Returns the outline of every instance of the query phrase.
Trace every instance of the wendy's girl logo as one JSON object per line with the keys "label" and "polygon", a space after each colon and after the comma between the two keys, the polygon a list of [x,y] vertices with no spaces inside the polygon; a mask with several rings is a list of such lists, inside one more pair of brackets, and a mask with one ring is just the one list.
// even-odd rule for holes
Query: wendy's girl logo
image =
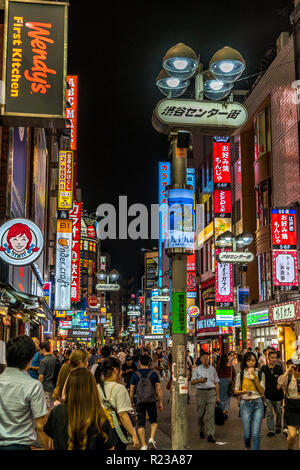
{"label": "wendy's girl logo", "polygon": [[43,246],[43,236],[38,226],[31,221],[26,219],[13,219],[3,224],[0,228],[0,257],[6,262],[13,265],[18,265],[18,266],[31,264],[40,256]]}

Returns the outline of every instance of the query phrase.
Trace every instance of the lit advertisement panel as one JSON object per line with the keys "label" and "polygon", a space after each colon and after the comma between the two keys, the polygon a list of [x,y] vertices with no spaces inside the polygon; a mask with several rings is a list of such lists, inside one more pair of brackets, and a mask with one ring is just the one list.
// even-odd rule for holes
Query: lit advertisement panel
{"label": "lit advertisement panel", "polygon": [[273,248],[280,250],[288,250],[297,248],[296,220],[296,211],[291,209],[272,209],[272,242]]}
{"label": "lit advertisement panel", "polygon": [[215,190],[214,193],[214,213],[215,217],[219,218],[229,218],[231,215],[231,190]]}
{"label": "lit advertisement panel", "polygon": [[[221,252],[221,248],[216,248],[215,251],[216,259],[215,263],[216,267],[216,304],[220,307],[229,307],[233,305],[233,271],[232,264],[228,263],[219,263],[217,260],[217,255]],[[225,251],[230,251],[230,249],[225,249]]]}
{"label": "lit advertisement panel", "polygon": [[294,290],[298,290],[298,263],[297,256],[298,258],[297,250],[283,251],[285,250],[273,250],[273,266],[274,280],[273,278],[274,285],[277,289],[285,291]]}
{"label": "lit advertisement panel", "polygon": [[72,277],[71,273],[72,265],[72,220],[64,219],[57,219],[57,231],[56,254],[56,263],[55,286],[55,310],[71,310],[71,285]]}
{"label": "lit advertisement panel", "polygon": [[213,150],[214,172],[214,184],[216,189],[221,188],[225,188],[229,187],[231,182],[230,163],[230,143],[220,142],[213,142]]}
{"label": "lit advertisement panel", "polygon": [[74,151],[59,151],[59,170],[58,193],[58,210],[71,210],[73,207],[73,169]]}
{"label": "lit advertisement panel", "polygon": [[72,221],[73,226],[72,247],[72,273],[71,296],[71,301],[75,302],[79,301],[80,281],[80,244],[81,222],[81,203],[74,201],[73,208],[69,213],[69,217]]}
{"label": "lit advertisement panel", "polygon": [[168,238],[166,242],[166,247],[170,249],[173,248],[181,248],[190,250],[194,250],[194,191],[183,189],[170,189],[167,196],[168,198],[169,218],[168,225]]}
{"label": "lit advertisement panel", "polygon": [[77,151],[77,108],[78,86],[78,75],[68,75],[67,80],[69,87],[66,91],[66,97],[67,101],[70,105],[70,107],[66,108],[66,118],[71,122],[66,124],[66,128],[71,129],[71,135],[70,150]]}
{"label": "lit advertisement panel", "polygon": [[[152,302],[151,300],[151,330],[152,334],[163,334],[162,323],[162,311],[160,307],[159,309],[159,302]],[[159,295],[159,291],[158,289],[156,290],[151,290],[151,297]]]}

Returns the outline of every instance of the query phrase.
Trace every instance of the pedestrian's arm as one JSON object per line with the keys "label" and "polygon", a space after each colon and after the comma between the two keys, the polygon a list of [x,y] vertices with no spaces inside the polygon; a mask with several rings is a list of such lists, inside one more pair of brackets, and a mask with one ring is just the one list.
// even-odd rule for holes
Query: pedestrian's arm
{"label": "pedestrian's arm", "polygon": [[135,386],[136,385],[130,385],[130,399],[133,404],[133,402],[134,394]]}
{"label": "pedestrian's arm", "polygon": [[39,374],[38,379],[40,382],[43,382],[44,376],[43,374]]}
{"label": "pedestrian's arm", "polygon": [[137,448],[139,447],[139,441],[136,432],[135,428],[134,428],[127,412],[125,411],[126,412],[122,412],[118,413],[119,418],[123,426],[128,432],[132,437],[134,447]]}
{"label": "pedestrian's arm", "polygon": [[158,398],[158,405],[161,412],[163,408],[163,395],[160,381],[155,384],[156,391]]}
{"label": "pedestrian's arm", "polygon": [[42,445],[45,450],[49,450],[49,437],[45,434],[43,430],[44,426],[46,423],[47,419],[47,415],[45,415],[34,420],[35,422],[37,434],[40,440]]}
{"label": "pedestrian's arm", "polygon": [[253,380],[254,383],[256,388],[261,395],[263,396],[265,392],[265,391],[264,387],[260,384],[259,377],[258,378],[257,374]]}
{"label": "pedestrian's arm", "polygon": [[216,395],[217,401],[220,401],[219,390],[219,385],[218,381],[215,385],[216,389]]}

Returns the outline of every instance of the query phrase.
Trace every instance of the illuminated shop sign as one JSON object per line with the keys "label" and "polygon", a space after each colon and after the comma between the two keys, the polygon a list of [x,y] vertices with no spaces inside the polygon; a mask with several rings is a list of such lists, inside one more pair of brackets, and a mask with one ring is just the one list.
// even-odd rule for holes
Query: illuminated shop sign
{"label": "illuminated shop sign", "polygon": [[71,210],[73,207],[73,156],[74,158],[73,151],[59,151],[59,170],[58,193],[58,210]]}
{"label": "illuminated shop sign", "polygon": [[215,190],[214,193],[214,211],[215,217],[219,218],[227,218],[231,216],[231,190]]}
{"label": "illuminated shop sign", "polygon": [[272,244],[274,249],[281,250],[297,249],[296,219],[296,214],[295,210],[289,209],[272,209]]}
{"label": "illuminated shop sign", "polygon": [[[233,305],[233,273],[232,264],[226,263],[220,263],[216,261],[216,302],[218,306],[223,307],[229,307]],[[220,248],[216,248],[215,252],[217,257],[220,252]]]}
{"label": "illuminated shop sign", "polygon": [[273,266],[274,280],[273,280],[275,288],[285,291],[294,290],[298,290],[298,263],[297,256],[298,258],[297,250],[285,251],[279,251],[275,250],[277,251],[273,251]]}
{"label": "illuminated shop sign", "polygon": [[72,260],[72,220],[64,219],[57,219],[57,232],[56,255],[55,293],[55,310],[71,310],[71,302]]}
{"label": "illuminated shop sign", "polygon": [[216,189],[226,188],[230,187],[231,180],[230,165],[230,143],[218,142],[213,142],[213,151],[214,173],[214,184]]}
{"label": "illuminated shop sign", "polygon": [[233,327],[234,325],[234,310],[218,310],[217,308],[216,313],[216,326],[221,327]]}
{"label": "illuminated shop sign", "polygon": [[72,221],[72,272],[71,295],[71,301],[75,302],[79,301],[80,281],[80,241],[81,219],[81,203],[74,201],[73,208],[69,213],[69,217]]}
{"label": "illuminated shop sign", "polygon": [[66,91],[66,97],[68,104],[69,102],[70,107],[66,108],[66,118],[70,122],[66,124],[66,128],[71,129],[71,133],[70,150],[77,150],[77,122],[78,118],[77,111],[78,84],[78,76],[74,75],[67,75],[67,81],[69,86]]}
{"label": "illuminated shop sign", "polygon": [[173,248],[181,248],[190,250],[194,250],[194,191],[183,189],[170,189],[167,196],[168,200],[169,213],[168,232],[168,238],[166,241],[166,247],[170,249]]}

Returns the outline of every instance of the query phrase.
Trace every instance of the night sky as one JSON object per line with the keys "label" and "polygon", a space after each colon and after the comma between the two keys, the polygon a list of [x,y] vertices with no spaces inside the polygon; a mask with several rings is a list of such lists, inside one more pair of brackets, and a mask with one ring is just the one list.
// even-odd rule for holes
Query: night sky
{"label": "night sky", "polygon": [[[162,59],[168,49],[179,42],[183,42],[194,49],[206,69],[212,55],[219,49],[227,45],[239,50],[246,61],[247,67],[243,77],[259,72],[264,67],[261,63],[267,50],[274,45],[281,31],[289,31],[289,17],[286,13],[293,2],[286,0],[267,1],[253,0],[249,2],[233,1],[222,2],[178,1],[126,2],[114,1],[102,3],[103,10],[95,7],[98,2],[84,2],[77,0],[70,0],[69,23],[68,74],[78,74],[79,78],[78,181],[83,193],[84,206],[90,213],[95,212],[98,205],[105,202],[118,206],[118,195],[128,195],[128,205],[139,202],[150,207],[151,203],[157,203],[157,162],[167,158],[168,148],[167,136],[160,135],[151,126],[151,116],[157,102],[163,98],[155,84],[155,79],[161,68]],[[143,258],[141,247],[151,248],[158,245],[156,240],[113,240],[104,242],[102,246],[111,253],[113,267],[117,268],[124,277],[140,274]],[[248,89],[253,79],[240,82],[239,89]]]}

